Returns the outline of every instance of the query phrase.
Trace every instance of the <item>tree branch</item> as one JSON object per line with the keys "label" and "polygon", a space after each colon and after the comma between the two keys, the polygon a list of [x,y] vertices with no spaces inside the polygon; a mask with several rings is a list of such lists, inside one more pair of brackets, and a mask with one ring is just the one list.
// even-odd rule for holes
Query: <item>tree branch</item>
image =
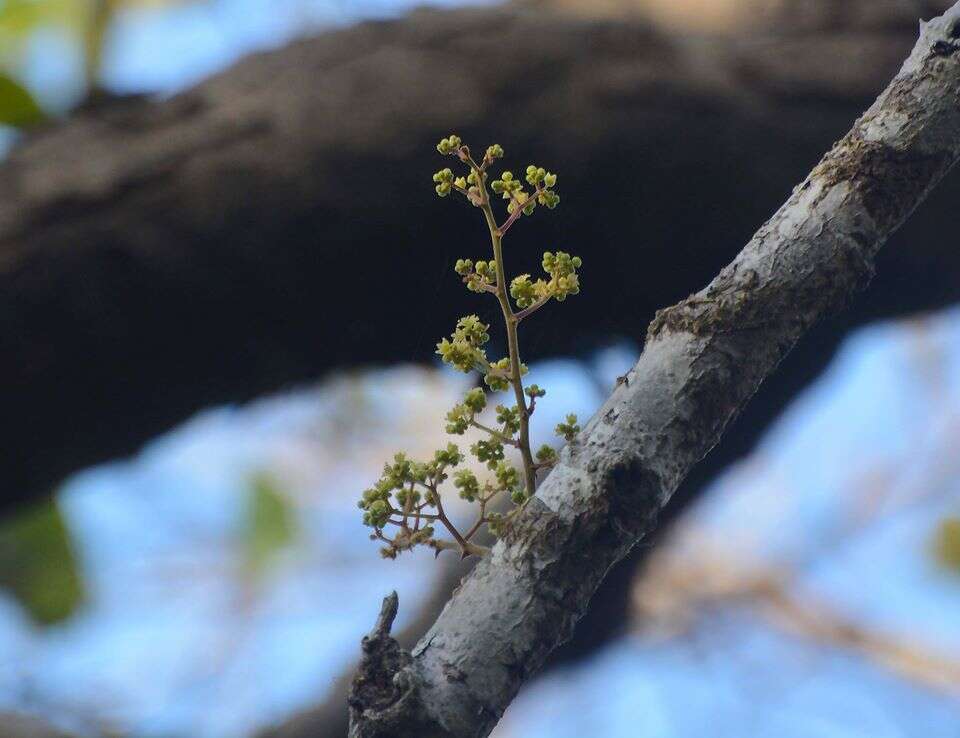
{"label": "tree branch", "polygon": [[816,321],[835,312],[870,281],[879,248],[960,157],[960,1],[939,18],[923,25],[920,40],[890,85],[738,255],[704,290],[659,314],[649,328],[647,347],[625,383],[621,383],[575,442],[564,449],[557,464],[506,535],[463,582],[437,620],[393,676],[387,689],[372,699],[355,687],[351,704],[351,735],[355,738],[398,738],[421,735],[463,738],[488,735],[525,680],[570,633],[606,572],[645,534],[684,476],[720,438],[721,433],[800,337]]}

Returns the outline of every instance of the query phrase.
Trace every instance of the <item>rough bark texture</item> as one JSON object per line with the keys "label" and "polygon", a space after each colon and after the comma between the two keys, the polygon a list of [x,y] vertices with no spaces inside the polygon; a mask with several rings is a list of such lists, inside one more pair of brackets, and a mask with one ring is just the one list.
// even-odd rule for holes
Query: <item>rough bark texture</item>
{"label": "rough bark texture", "polygon": [[[412,652],[383,662],[365,660],[351,700],[351,736],[357,738],[403,738],[424,735],[463,738],[488,735],[523,683],[572,631],[606,572],[645,534],[685,475],[716,443],[724,429],[802,335],[813,323],[843,307],[872,278],[876,253],[960,156],[960,6],[959,2],[941,17],[922,26],[921,38],[893,82],[738,255],[703,291],[656,315],[641,359],[572,445],[564,449],[559,462],[522,513],[513,529],[462,583],[438,619]],[[372,683],[385,685],[375,696],[369,692]]]}
{"label": "rough bark texture", "polygon": [[[789,2],[748,33],[716,39],[671,38],[639,19],[593,20],[525,8],[418,12],[402,20],[361,24],[253,57],[170,101],[135,100],[95,107],[30,136],[0,168],[0,405],[3,409],[0,507],[46,495],[69,471],[136,451],[148,439],[212,403],[238,402],[348,365],[425,358],[453,315],[477,309],[450,272],[451,258],[481,254],[484,245],[462,234],[464,213],[431,200],[432,144],[455,128],[474,141],[497,137],[512,154],[558,167],[569,207],[535,223],[537,239],[514,264],[522,272],[545,247],[583,252],[586,292],[561,332],[542,320],[527,334],[525,359],[585,349],[609,335],[637,338],[656,307],[671,303],[711,277],[872,96],[910,47],[917,6],[912,0]],[[956,226],[957,187],[928,213],[926,231],[914,233],[851,323],[941,304],[960,296],[960,258],[951,242],[936,235]],[[736,454],[825,359],[846,326],[836,323],[813,340],[725,448]],[[397,283],[418,285],[401,299],[394,296]],[[384,315],[413,331],[383,328]],[[365,293],[352,293],[353,278],[364,279]]]}

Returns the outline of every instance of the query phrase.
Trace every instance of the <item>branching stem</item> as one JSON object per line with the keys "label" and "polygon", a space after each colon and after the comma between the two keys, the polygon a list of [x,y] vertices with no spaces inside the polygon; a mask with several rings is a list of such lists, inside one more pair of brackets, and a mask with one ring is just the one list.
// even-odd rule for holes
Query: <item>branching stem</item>
{"label": "branching stem", "polygon": [[[441,155],[455,157],[469,168],[467,176],[458,176],[447,166],[432,175],[437,195],[444,198],[455,191],[482,212],[491,238],[492,260],[458,259],[454,268],[470,291],[494,294],[500,306],[507,335],[508,357],[490,362],[483,347],[490,341],[489,327],[476,314],[460,317],[450,337],[437,342],[437,352],[445,362],[465,373],[479,370],[491,392],[514,390],[515,406],[497,405],[497,423],[482,423],[478,418],[487,406],[488,398],[484,388],[476,387],[468,391],[465,398],[447,413],[447,433],[461,436],[470,428],[478,429],[490,438],[473,443],[469,451],[496,476],[496,481],[482,484],[472,470],[462,468],[454,473],[453,485],[465,501],[479,504],[479,515],[464,535],[451,521],[444,510],[439,488],[448,477],[446,469],[458,466],[465,458],[456,444],[449,443],[429,461],[419,462],[397,452],[373,487],[364,491],[359,502],[365,524],[375,528],[374,537],[389,544],[380,551],[388,559],[424,543],[436,550],[458,549],[462,557],[485,554],[486,549],[470,542],[485,524],[493,535],[502,537],[516,514],[536,492],[536,472],[546,466],[545,460],[556,453],[549,447],[540,450],[535,461],[530,445],[530,418],[543,391],[534,385],[525,390],[522,379],[526,368],[520,357],[518,324],[555,297],[558,301],[578,292],[580,259],[561,251],[543,253],[543,268],[551,280],[531,282],[529,274],[522,274],[509,283],[503,256],[503,238],[515,222],[541,205],[551,211],[560,201],[553,188],[558,176],[532,164],[527,167],[525,180],[534,190],[528,196],[522,183],[506,170],[488,185],[488,167],[505,154],[499,144],[491,145],[478,163],[456,134],[442,139],[436,148]],[[487,513],[488,503],[501,492],[506,492],[515,507],[509,514]],[[501,194],[508,202],[506,219],[499,225],[491,203],[491,193]],[[579,429],[574,415],[554,430],[569,441]],[[516,463],[505,458],[504,448],[518,448],[522,461],[522,484]],[[438,521],[455,540],[444,542],[433,538]],[[384,528],[392,525],[400,528],[392,539],[384,534]],[[424,509],[435,509],[436,514],[426,514]]]}
{"label": "branching stem", "polygon": [[519,447],[519,443],[518,440],[508,436],[485,425],[480,423],[475,420],[470,420],[470,425],[489,434],[505,444]]}
{"label": "branching stem", "polygon": [[437,520],[443,524],[454,538],[459,546],[464,557],[467,555],[467,551],[470,545],[448,518],[445,513],[439,493],[434,491],[436,496]]}
{"label": "branching stem", "polygon": [[508,338],[508,347],[511,370],[509,380],[513,388],[520,417],[519,446],[523,462],[523,468],[526,496],[532,496],[535,491],[535,473],[533,456],[530,449],[529,432],[529,412],[523,391],[517,329],[519,320],[509,302],[502,246],[503,233],[522,213],[522,209],[518,207],[506,222],[503,228],[498,227],[491,205],[484,173],[473,164],[480,194],[480,207],[484,215],[490,234],[497,275],[496,296],[501,307]]}
{"label": "branching stem", "polygon": [[521,202],[511,194],[511,198],[515,206],[515,210],[510,215],[503,225],[496,229],[497,234],[502,238],[513,224],[522,216],[524,210],[531,202],[535,201],[541,189],[540,185],[538,184],[534,193]]}
{"label": "branching stem", "polygon": [[544,306],[551,298],[551,296],[546,296],[541,298],[531,305],[517,313],[516,314],[517,321],[520,322]]}

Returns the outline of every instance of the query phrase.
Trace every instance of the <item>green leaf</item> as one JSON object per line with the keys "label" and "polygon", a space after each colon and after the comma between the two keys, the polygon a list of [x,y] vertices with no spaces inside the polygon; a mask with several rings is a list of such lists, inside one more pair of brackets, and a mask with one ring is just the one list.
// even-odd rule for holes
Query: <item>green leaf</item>
{"label": "green leaf", "polygon": [[949,517],[942,520],[934,536],[934,554],[941,565],[960,575],[960,517]]}
{"label": "green leaf", "polygon": [[245,525],[245,542],[248,565],[255,578],[259,578],[268,571],[276,559],[277,555],[293,543],[296,537],[295,512],[287,497],[273,478],[265,474],[256,474],[251,480],[248,492]]}
{"label": "green leaf", "polygon": [[45,116],[29,91],[20,84],[8,76],[0,73],[0,124],[18,127],[28,126],[43,120]]}
{"label": "green leaf", "polygon": [[83,582],[68,528],[55,501],[51,500],[21,513],[0,525],[0,588],[7,590],[25,609],[33,621],[39,625],[51,625],[67,619],[74,613],[85,598]]}
{"label": "green leaf", "polygon": [[76,3],[71,0],[45,0],[41,2],[34,0],[5,0],[0,6],[0,32],[14,36],[25,36],[42,26],[49,25],[71,19],[76,15],[75,8]]}

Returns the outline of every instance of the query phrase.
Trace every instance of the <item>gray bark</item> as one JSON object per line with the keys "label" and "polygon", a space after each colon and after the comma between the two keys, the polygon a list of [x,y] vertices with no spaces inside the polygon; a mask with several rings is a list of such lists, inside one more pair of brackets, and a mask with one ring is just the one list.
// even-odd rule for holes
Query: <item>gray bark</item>
{"label": "gray bark", "polygon": [[471,737],[488,735],[521,686],[570,633],[606,572],[642,538],[685,475],[717,442],[725,428],[800,337],[815,322],[838,311],[871,280],[878,250],[960,157],[960,6],[959,2],[939,18],[923,25],[919,42],[890,85],[738,255],[705,289],[659,314],[650,326],[646,347],[635,367],[562,456],[510,532],[462,583],[433,626],[409,654],[387,635],[397,606],[395,596],[386,599],[378,626],[364,644],[364,659],[351,696],[351,734],[354,738]]}

